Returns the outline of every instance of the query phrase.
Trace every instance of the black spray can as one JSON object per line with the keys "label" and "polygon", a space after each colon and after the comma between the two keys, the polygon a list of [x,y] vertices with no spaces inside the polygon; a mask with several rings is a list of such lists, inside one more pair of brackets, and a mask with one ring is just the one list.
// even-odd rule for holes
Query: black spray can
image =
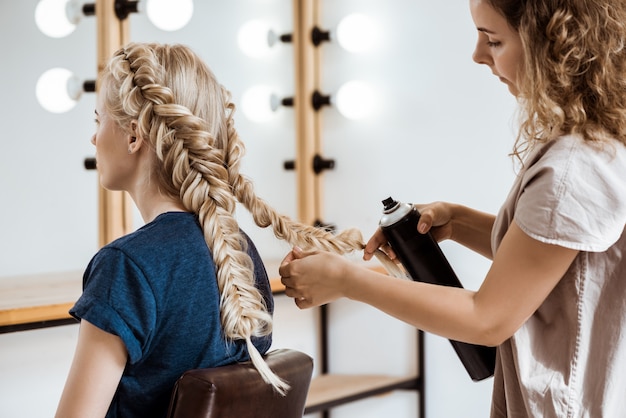
{"label": "black spray can", "polygon": [[[390,197],[383,201],[384,209],[380,224],[383,233],[405,269],[413,280],[432,284],[457,287],[463,287],[461,283],[435,240],[430,233],[422,234],[417,231],[417,226],[420,215],[417,209],[410,204],[397,202]],[[493,375],[495,364],[495,347],[489,347],[450,340],[453,347],[473,381],[480,381]]]}

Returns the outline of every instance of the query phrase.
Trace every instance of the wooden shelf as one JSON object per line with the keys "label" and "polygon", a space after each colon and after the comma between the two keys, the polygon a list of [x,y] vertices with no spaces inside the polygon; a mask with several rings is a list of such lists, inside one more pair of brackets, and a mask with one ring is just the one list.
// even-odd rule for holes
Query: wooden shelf
{"label": "wooden shelf", "polygon": [[70,319],[68,312],[82,292],[82,272],[78,271],[53,273],[34,275],[6,277],[0,278],[0,327],[24,324]]}
{"label": "wooden shelf", "polygon": [[[6,277],[0,278],[0,333],[42,327],[50,325],[69,323],[73,321],[68,312],[82,293],[82,271],[70,271],[68,272],[49,273],[43,274]],[[273,294],[280,294],[284,292],[284,287],[279,277],[270,279]],[[277,266],[274,273],[277,273]]]}
{"label": "wooden shelf", "polygon": [[398,389],[421,390],[421,382],[418,376],[397,376],[375,375],[351,375],[327,374],[316,377],[312,380],[305,408],[305,414],[327,410],[333,407],[373,396],[384,394]]}

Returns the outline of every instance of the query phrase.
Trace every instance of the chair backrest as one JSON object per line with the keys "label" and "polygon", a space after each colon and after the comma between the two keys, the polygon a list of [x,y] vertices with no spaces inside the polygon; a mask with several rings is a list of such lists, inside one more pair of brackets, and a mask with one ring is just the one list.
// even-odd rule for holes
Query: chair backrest
{"label": "chair backrest", "polygon": [[302,418],[313,370],[313,359],[306,354],[292,349],[279,349],[266,354],[265,359],[271,369],[279,376],[288,382],[291,388],[285,397],[276,393],[272,387],[263,381],[259,373],[250,361],[215,368],[197,369],[185,372],[176,383],[172,394],[167,418]]}

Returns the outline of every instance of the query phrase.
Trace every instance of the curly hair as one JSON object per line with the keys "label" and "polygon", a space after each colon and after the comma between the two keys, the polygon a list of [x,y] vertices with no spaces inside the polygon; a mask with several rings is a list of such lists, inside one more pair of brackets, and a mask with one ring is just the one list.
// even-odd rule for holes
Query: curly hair
{"label": "curly hair", "polygon": [[579,134],[587,141],[602,143],[612,138],[626,144],[626,1],[619,0],[487,0],[492,7],[506,18],[509,25],[519,33],[523,45],[525,61],[519,86],[522,109],[521,128],[512,154],[519,156],[538,142],[546,142],[561,134]]}
{"label": "curly hair", "polygon": [[336,235],[322,229],[302,224],[280,214],[256,195],[251,181],[239,173],[239,167],[245,148],[234,127],[233,114],[235,107],[230,100],[230,93],[220,85],[206,64],[186,46],[132,43],[114,53],[99,80],[106,85],[105,107],[122,129],[128,129],[132,120],[136,120],[138,134],[147,139],[157,157],[152,169],[162,193],[181,201],[185,209],[196,214],[216,265],[217,281],[221,296],[220,313],[225,335],[232,340],[245,340],[251,359],[265,381],[283,395],[289,386],[271,371],[252,343],[250,337],[270,334],[273,321],[255,284],[254,267],[247,250],[247,242],[234,216],[237,201],[241,202],[251,213],[256,224],[264,228],[272,225],[276,237],[305,249],[318,248],[342,254],[365,246],[358,230],[348,230]]}

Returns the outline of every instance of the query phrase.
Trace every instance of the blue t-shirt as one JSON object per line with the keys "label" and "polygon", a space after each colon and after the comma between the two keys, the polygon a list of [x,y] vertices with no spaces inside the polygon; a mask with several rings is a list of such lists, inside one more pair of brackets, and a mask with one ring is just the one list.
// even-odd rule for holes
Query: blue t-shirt
{"label": "blue t-shirt", "polygon": [[[221,324],[219,307],[220,299],[213,259],[204,239],[202,230],[194,214],[182,212],[167,212],[134,232],[104,247],[93,257],[84,274],[82,295],[70,312],[75,318],[87,320],[97,327],[122,339],[128,351],[128,362],[106,417],[165,417],[174,383],[188,369],[214,367],[248,359],[245,341],[226,341]],[[256,284],[265,299],[269,312],[273,313],[273,300],[266,271],[254,244],[248,238],[248,251],[255,265]],[[255,345],[262,354],[271,346],[271,336],[252,339]]]}

